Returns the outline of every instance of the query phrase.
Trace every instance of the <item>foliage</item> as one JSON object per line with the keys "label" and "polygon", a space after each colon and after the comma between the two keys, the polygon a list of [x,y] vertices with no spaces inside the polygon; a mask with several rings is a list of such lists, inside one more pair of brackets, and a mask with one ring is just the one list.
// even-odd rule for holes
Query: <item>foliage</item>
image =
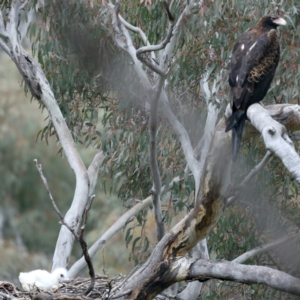
{"label": "foliage", "polygon": [[[102,149],[107,155],[101,169],[104,190],[118,194],[126,207],[131,207],[137,199],[145,199],[152,187],[148,155],[148,126],[149,112],[139,99],[148,99],[151,95],[141,85],[134,70],[133,63],[124,50],[118,48],[112,38],[112,21],[107,5],[95,0],[93,8],[88,1],[48,1],[45,9],[38,13],[37,22],[32,24],[28,32],[33,41],[33,49],[46,74],[75,140],[83,145]],[[255,24],[261,15],[276,13],[286,18],[289,24],[286,29],[281,29],[280,34],[282,49],[281,60],[273,83],[264,103],[291,102],[298,100],[300,41],[299,37],[300,21],[299,14],[300,6],[296,0],[278,1],[257,0],[254,5],[250,0],[208,0],[203,2],[198,11],[180,22],[181,38],[169,60],[169,70],[166,89],[172,109],[186,128],[195,147],[202,135],[207,109],[207,104],[199,88],[199,80],[208,75],[210,86],[214,85],[215,91],[210,100],[224,107],[228,101],[227,70],[233,44],[240,34]],[[298,187],[286,177],[286,171],[282,170],[281,163],[274,159],[251,187],[251,191],[245,191],[240,204],[228,209],[209,238],[209,247],[215,257],[231,259],[261,243],[266,229],[286,225],[285,219],[290,221],[288,231],[300,220],[295,208],[299,209]],[[175,176],[185,179],[179,184],[174,184],[164,211],[165,220],[171,224],[172,218],[181,211],[192,206],[194,183],[186,170],[186,163],[178,140],[164,119],[160,119],[158,135],[158,160],[163,184],[168,186]],[[128,22],[143,29],[151,43],[159,43],[165,34],[167,21],[158,0],[146,7],[136,0],[123,2],[120,12]],[[137,263],[143,260],[138,254],[149,249],[149,241],[143,229],[148,218],[147,212],[143,211],[137,218],[135,224],[127,227],[125,234],[126,245],[133,251],[130,257]],[[264,149],[259,141],[255,140],[244,144],[244,154],[234,168],[235,182],[239,182],[263,155]],[[170,7],[173,14],[178,17],[184,8],[184,1],[172,1]],[[261,215],[256,218],[257,212],[270,207],[274,208],[275,215],[266,220]],[[223,286],[215,290],[211,289],[206,296],[216,299],[228,290]],[[54,132],[50,122],[41,133],[41,137],[46,139]],[[255,294],[260,296],[271,293],[269,289],[262,291],[252,285]],[[269,263],[268,257],[257,257],[250,263]],[[139,36],[132,34],[135,47],[144,45]],[[133,232],[136,227],[142,228],[140,236],[134,236]],[[154,75],[147,70],[150,82],[154,83]],[[21,189],[14,189],[15,193],[26,193]],[[27,211],[21,202],[20,210]],[[37,196],[30,199],[36,201],[41,197]],[[280,222],[273,223],[276,217]]]}

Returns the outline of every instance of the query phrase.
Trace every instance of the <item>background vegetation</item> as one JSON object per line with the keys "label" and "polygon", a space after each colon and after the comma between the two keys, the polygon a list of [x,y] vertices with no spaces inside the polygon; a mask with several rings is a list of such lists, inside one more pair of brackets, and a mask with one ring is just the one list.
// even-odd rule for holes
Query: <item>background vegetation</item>
{"label": "background vegetation", "polygon": [[[101,181],[96,192],[97,197],[91,212],[87,231],[87,240],[92,242],[129,207],[148,196],[152,185],[148,157],[148,112],[137,104],[137,99],[147,97],[134,74],[130,58],[115,46],[111,36],[111,21],[104,8],[99,11],[100,2],[94,1],[94,8],[79,1],[69,1],[47,6],[30,28],[28,32],[34,43],[32,49],[45,71],[76,141],[87,164],[97,149],[102,149],[107,155],[101,170]],[[55,198],[62,211],[66,211],[71,201],[74,188],[74,178],[65,160],[56,154],[61,149],[56,143],[51,124],[34,102],[29,104],[29,98],[24,96],[15,67],[5,57],[0,56],[1,103],[0,114],[0,174],[4,174],[0,183],[1,207],[3,221],[1,229],[3,253],[0,263],[0,279],[13,280],[21,270],[29,270],[38,267],[49,268],[59,226],[56,217],[32,160],[36,157],[41,162]],[[255,24],[260,16],[270,13],[277,13],[287,19],[289,25],[280,31],[282,49],[281,60],[272,86],[264,103],[285,102],[297,102],[299,81],[300,22],[299,13],[300,7],[298,1],[240,1],[212,0],[203,2],[202,8],[189,18],[182,21],[183,34],[171,64],[166,87],[172,108],[188,130],[195,147],[200,139],[205,118],[207,114],[205,101],[199,87],[199,82],[205,72],[211,82],[215,80],[216,92],[210,101],[221,100],[219,104],[224,108],[228,101],[227,69],[230,55],[234,42],[241,33]],[[238,203],[228,209],[209,237],[208,242],[211,257],[231,260],[242,253],[298,227],[300,200],[297,187],[283,168],[278,159],[274,159],[252,184],[248,186]],[[172,192],[165,195],[164,214],[166,223],[170,226],[192,207],[194,183],[188,173],[178,139],[170,130],[165,121],[161,118],[158,136],[158,156],[163,183],[168,184],[178,175],[185,180],[173,186]],[[156,242],[150,210],[144,211],[95,258],[96,271],[101,273],[103,268],[108,268],[111,274],[130,271],[135,263],[144,261]],[[138,1],[125,1],[120,12],[131,24],[142,27],[153,45],[160,41],[165,32],[166,20],[159,1],[153,1],[146,7]],[[288,299],[286,295],[265,287],[213,282],[203,293],[202,299],[224,299],[236,297],[240,299]],[[248,263],[270,265],[297,275],[299,245],[295,243],[281,249],[254,258]],[[245,143],[238,161],[234,166],[234,183],[240,182],[253,166],[259,162],[266,150],[258,138]],[[172,14],[179,16],[182,10],[182,1],[171,1]],[[73,260],[81,256],[80,248],[75,248]],[[141,45],[142,41],[137,36],[133,39],[136,45]],[[294,257],[292,261],[287,260],[288,256]],[[11,93],[16,89],[16,97]],[[49,28],[43,24],[49,22]]]}
{"label": "background vegetation", "polygon": [[[25,95],[21,82],[21,78],[15,66],[6,55],[0,53],[0,172],[1,176],[0,185],[0,193],[1,197],[0,210],[0,279],[18,283],[18,275],[20,271],[28,271],[39,268],[50,270],[52,257],[59,229],[58,217],[54,211],[45,189],[33,161],[36,157],[41,164],[42,162],[44,172],[48,179],[51,190],[56,201],[62,212],[66,212],[73,197],[75,182],[74,176],[66,160],[57,153],[60,148],[54,138],[49,138],[48,144],[36,137],[39,130],[44,128],[48,121],[47,114],[41,109],[36,101],[30,102],[30,97]],[[98,188],[87,226],[87,241],[91,244],[126,210],[115,196],[104,192]],[[119,250],[124,241],[124,235],[121,231],[94,259],[95,268],[98,273],[108,272],[112,276],[121,273],[125,273],[133,267],[133,263],[128,262],[129,252],[125,246],[121,253]],[[88,164],[92,158],[93,150],[78,146],[84,161]],[[81,255],[81,248],[77,245],[74,250],[73,261],[77,260]],[[84,271],[82,276],[86,276]]]}

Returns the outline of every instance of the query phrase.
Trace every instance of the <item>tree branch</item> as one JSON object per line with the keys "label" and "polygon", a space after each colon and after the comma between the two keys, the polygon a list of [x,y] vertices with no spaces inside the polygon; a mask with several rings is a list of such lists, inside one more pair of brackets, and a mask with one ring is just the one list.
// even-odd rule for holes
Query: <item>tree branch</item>
{"label": "tree branch", "polygon": [[[15,63],[26,84],[29,88],[33,96],[39,100],[47,109],[53,125],[58,136],[59,140],[68,160],[70,166],[74,171],[76,179],[76,187],[73,200],[72,205],[65,217],[66,222],[77,232],[88,198],[89,192],[89,182],[87,172],[82,160],[77,151],[73,141],[72,137],[49,84],[39,64],[35,62],[33,58],[27,54],[20,44],[17,32],[20,2],[16,0],[12,0],[11,6],[8,19],[5,30],[7,34],[7,41],[2,39],[0,44],[4,50]],[[66,227],[62,226],[58,239],[55,250],[52,269],[67,266],[73,245],[74,238],[71,232]],[[5,25],[1,17],[0,26],[3,27]],[[2,28],[2,35],[4,29]]]}
{"label": "tree branch", "polygon": [[233,260],[232,261],[232,262],[237,263],[242,263],[249,259],[250,258],[261,253],[269,250],[293,238],[299,235],[299,230],[298,230],[291,233],[276,240],[266,244],[258,247],[246,252]]}
{"label": "tree branch", "polygon": [[[151,85],[145,72],[142,67],[141,62],[137,59],[136,54],[136,50],[134,46],[130,35],[127,29],[124,25],[119,19],[118,8],[116,11],[116,7],[112,4],[110,3],[108,4],[107,2],[107,7],[108,7],[110,11],[112,16],[117,20],[113,21],[115,34],[113,36],[114,39],[119,46],[121,48],[128,53],[133,61],[134,68],[141,80],[141,81],[146,89],[152,88],[151,87]],[[119,35],[122,33],[125,39],[126,43],[120,40]]]}
{"label": "tree branch", "polygon": [[168,121],[171,127],[177,136],[180,142],[189,168],[194,176],[195,182],[200,181],[199,163],[196,158],[194,152],[188,133],[184,127],[179,121],[171,109],[168,102],[168,98],[164,89],[161,94],[160,102],[160,106],[162,114]]}
{"label": "tree branch", "polygon": [[277,156],[278,156],[294,178],[300,185],[300,158],[295,150],[292,142],[289,138],[284,126],[273,119],[265,108],[264,108],[259,104],[252,104],[247,111],[247,115],[251,122],[254,127],[260,132],[262,136],[267,149],[272,152]]}
{"label": "tree branch", "polygon": [[200,183],[200,179],[204,171],[205,164],[212,140],[214,131],[218,118],[219,113],[222,105],[217,105],[217,103],[212,100],[212,95],[216,92],[215,88],[215,84],[217,80],[221,77],[221,73],[214,79],[214,83],[212,86],[211,91],[208,84],[208,74],[204,74],[206,75],[200,80],[200,88],[202,92],[206,102],[208,111],[206,120],[203,134],[194,152],[198,159],[200,155],[199,167],[198,165],[199,178],[195,182],[196,187],[195,190],[198,194]]}
{"label": "tree branch", "polygon": [[[121,216],[94,244],[90,247],[89,252],[90,257],[93,257],[96,253],[99,250],[120,230],[125,227],[129,220],[137,214],[144,209],[148,207],[152,204],[152,196],[150,196],[138,203]],[[70,277],[75,277],[80,270],[86,266],[86,263],[83,257],[73,264],[73,266],[69,270]],[[167,190],[171,190],[173,187],[173,182],[179,182],[181,178],[177,177],[170,182],[169,186],[163,186],[161,190],[161,195]]]}
{"label": "tree branch", "polygon": [[[126,297],[126,299],[137,299],[150,300],[174,283],[186,280],[206,280],[207,278],[239,282],[247,284],[264,284],[278,290],[287,292],[296,295],[300,295],[300,279],[278,270],[262,266],[243,265],[223,260],[215,260],[191,259],[184,257],[178,257],[176,258],[158,261],[156,265],[150,265],[141,271],[146,273],[148,268],[152,268],[152,272],[150,272],[146,278],[142,278],[134,288],[129,285],[125,286],[124,290],[132,290],[131,294]],[[137,272],[136,274],[141,278],[141,273]]]}
{"label": "tree branch", "polygon": [[[198,162],[195,157],[193,148],[188,134],[186,130],[174,114],[171,109],[168,102],[168,98],[164,90],[162,90],[160,101],[160,109],[162,110],[162,114],[168,121],[171,127],[179,139],[185,155],[189,168],[193,174],[196,182],[200,179],[198,168]],[[134,63],[135,70],[141,81],[141,82],[146,90],[152,90],[152,87],[145,72],[142,67],[140,62],[136,56],[136,50],[132,44],[132,40],[129,33],[123,24],[120,25],[120,28],[117,26],[118,22],[113,22],[115,31],[114,38],[117,44],[130,55]],[[122,32],[126,40],[126,44],[124,46],[117,35],[120,34],[120,30]],[[115,13],[114,9],[114,5],[108,3],[107,5],[112,13]],[[177,25],[180,24],[178,20]],[[167,69],[164,67],[160,69]],[[171,37],[171,41],[173,40]]]}
{"label": "tree branch", "polygon": [[180,39],[182,31],[181,30],[181,24],[184,17],[189,15],[199,8],[202,2],[202,1],[197,2],[199,3],[194,3],[194,1],[189,1],[189,5],[187,3],[183,11],[179,17],[174,27],[173,34],[172,38],[171,38],[170,42],[163,51],[160,52],[160,66],[163,70],[166,69],[166,66],[169,59],[170,59],[176,44]]}
{"label": "tree branch", "polygon": [[[133,26],[133,25],[129,23],[119,14],[119,19],[122,24],[129,30],[135,33],[139,34],[143,41],[146,46],[151,46],[147,37],[141,28]],[[151,57],[154,61],[156,59],[155,54],[154,52],[151,52]]]}
{"label": "tree branch", "polygon": [[22,6],[21,4],[19,11],[20,10],[24,9],[27,4],[28,4],[29,0],[23,0]]}
{"label": "tree branch", "polygon": [[166,3],[167,2],[163,2],[165,10],[169,20],[169,25],[168,32],[164,40],[158,45],[154,45],[150,46],[142,47],[136,51],[136,56],[139,60],[143,62],[151,69],[155,72],[160,75],[160,76],[154,96],[151,102],[151,107],[149,125],[149,137],[150,141],[149,145],[150,161],[150,166],[154,185],[153,196],[154,215],[155,217],[157,228],[157,237],[158,241],[161,240],[165,233],[165,230],[162,216],[160,196],[161,188],[161,179],[157,159],[157,139],[158,117],[158,104],[165,80],[166,73],[159,66],[155,65],[149,60],[147,58],[143,58],[142,54],[146,54],[146,53],[159,50],[165,47],[170,40],[172,35],[173,25],[173,18]]}
{"label": "tree branch", "polygon": [[165,48],[168,43],[170,42],[173,32],[174,25],[173,24],[174,19],[169,10],[168,6],[165,1],[163,1],[164,7],[169,21],[169,25],[166,37],[164,39],[160,44],[156,45],[147,46],[139,48],[136,52],[136,55],[139,60],[143,62],[152,70],[156,73],[163,77],[166,75],[165,72],[165,68],[162,68],[157,65],[152,63],[148,58],[142,56],[142,54],[144,54],[148,52],[157,51],[158,51]]}
{"label": "tree branch", "polygon": [[158,86],[151,103],[151,108],[149,124],[149,151],[150,165],[154,186],[153,194],[152,196],[153,198],[154,214],[157,227],[157,238],[159,242],[164,235],[165,235],[165,231],[162,214],[160,197],[161,189],[162,184],[157,160],[157,138],[158,116],[158,102],[163,86],[165,80],[165,76],[161,76],[159,80]]}
{"label": "tree branch", "polygon": [[104,155],[103,151],[99,151],[95,156],[87,171],[89,179],[90,184],[89,195],[91,196],[94,192],[95,187],[98,180],[98,176],[99,170],[105,156]]}
{"label": "tree branch", "polygon": [[48,184],[47,180],[43,174],[42,169],[42,165],[38,163],[37,159],[33,159],[39,172],[41,178],[43,182],[48,193],[50,199],[54,208],[60,219],[61,224],[67,227],[68,229],[74,236],[79,242],[83,251],[84,257],[89,269],[89,273],[91,278],[91,282],[89,286],[85,292],[82,294],[86,296],[89,292],[93,290],[95,283],[95,275],[93,265],[91,259],[87,250],[87,244],[83,238],[83,236],[84,230],[86,225],[88,212],[92,204],[92,203],[94,196],[90,199],[89,203],[85,210],[83,218],[83,224],[81,227],[80,234],[78,235],[75,230],[71,227],[69,225],[64,219],[63,215],[60,212],[54,200]]}
{"label": "tree branch", "polygon": [[287,274],[283,272],[268,267],[260,266],[241,265],[239,264],[226,261],[219,261],[203,260],[193,261],[185,258],[181,258],[173,265],[173,270],[177,268],[177,280],[193,280],[207,278],[211,278],[239,282],[249,284],[255,283],[267,285],[275,289],[287,292],[296,295],[300,295],[300,279]]}
{"label": "tree branch", "polygon": [[[180,299],[185,300],[189,300],[198,299],[199,295],[200,295],[203,284],[202,282],[198,281],[193,281],[188,283],[187,287],[179,294],[178,295]],[[209,259],[209,255],[207,245],[207,240],[205,239],[201,241],[193,248],[193,258],[207,260]]]}

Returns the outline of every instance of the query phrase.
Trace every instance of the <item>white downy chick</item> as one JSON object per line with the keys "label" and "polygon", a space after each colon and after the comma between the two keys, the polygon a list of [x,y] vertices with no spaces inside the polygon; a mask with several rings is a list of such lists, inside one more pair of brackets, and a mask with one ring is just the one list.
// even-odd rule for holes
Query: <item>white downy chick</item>
{"label": "white downy chick", "polygon": [[59,269],[56,269],[51,273],[45,270],[35,270],[30,272],[24,273],[21,272],[19,275],[19,280],[22,286],[25,291],[29,291],[34,288],[38,288],[42,290],[48,290],[53,289],[58,287],[60,282],[61,282],[68,279],[68,273],[66,269],[62,268],[57,268]]}

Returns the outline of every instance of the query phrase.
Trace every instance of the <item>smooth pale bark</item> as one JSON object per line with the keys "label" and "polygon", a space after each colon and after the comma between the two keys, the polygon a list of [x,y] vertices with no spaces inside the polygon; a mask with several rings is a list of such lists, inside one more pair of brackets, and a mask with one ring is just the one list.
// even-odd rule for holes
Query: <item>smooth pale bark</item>
{"label": "smooth pale bark", "polygon": [[[92,192],[89,187],[89,177],[84,164],[76,149],[70,132],[66,124],[63,116],[49,84],[39,64],[24,50],[20,44],[19,36],[17,32],[19,13],[21,5],[20,1],[14,0],[11,5],[7,23],[3,22],[2,11],[0,14],[0,44],[3,49],[15,63],[26,84],[34,97],[38,99],[47,109],[53,125],[62,147],[64,151],[70,166],[75,173],[76,181],[76,186],[72,204],[65,217],[65,222],[71,227],[77,231],[88,199],[89,193]],[[64,226],[62,226],[56,245],[53,261],[53,269],[60,267],[67,267],[73,246],[74,240],[73,234]]]}
{"label": "smooth pale bark", "polygon": [[[222,214],[226,204],[226,197],[231,179],[230,174],[232,165],[231,154],[231,133],[225,133],[226,119],[221,118],[215,129],[208,157],[207,158],[203,175],[200,182],[201,189],[197,197],[199,205],[186,216],[183,220],[173,227],[156,247],[147,261],[123,286],[124,290],[132,289],[132,294],[129,299],[142,299],[138,296],[143,294],[146,299],[153,297],[158,290],[154,291],[149,288],[149,282],[162,281],[170,284],[174,283],[169,276],[168,270],[170,261],[176,257],[183,255],[199,241],[205,238],[219,219]],[[243,272],[247,273],[247,268],[249,267],[249,274],[248,282],[262,282],[280,290],[285,290],[284,285],[277,281],[270,281],[271,272],[278,271],[262,267],[242,266]],[[279,106],[277,109],[272,106],[270,110],[275,117],[279,118],[288,114],[289,118],[282,117],[282,121],[288,121],[285,125],[290,126],[292,121],[295,126],[295,114],[298,114],[297,109],[286,106]],[[248,278],[241,273],[237,272],[224,279],[246,282],[243,277]],[[266,271],[267,277],[261,279],[255,278],[253,270],[257,271],[260,270]],[[248,133],[248,137],[259,134],[256,129],[251,129],[251,134]],[[282,272],[287,280],[291,279],[293,283],[294,278]],[[290,287],[289,292],[293,293],[294,289]],[[167,273],[161,274],[162,268]],[[238,273],[242,276],[240,279]]]}
{"label": "smooth pale bark", "polygon": [[[267,149],[279,157],[285,166],[297,182],[300,185],[300,157],[295,149],[293,144],[289,137],[285,126],[274,120],[270,115],[267,109],[266,109],[259,104],[254,104],[249,107],[247,112],[247,116],[251,121],[252,125],[260,132],[262,136]],[[282,107],[282,112],[286,112],[289,116],[293,116],[290,121],[289,127],[293,129],[293,130],[297,129],[300,120],[299,113],[300,111],[299,106]],[[272,112],[277,110],[272,106]]]}
{"label": "smooth pale bark", "polygon": [[165,234],[165,229],[163,220],[163,216],[161,206],[161,201],[160,196],[162,184],[161,179],[157,157],[157,140],[158,118],[158,102],[161,92],[163,84],[165,80],[165,76],[162,76],[159,80],[157,91],[155,91],[154,96],[151,103],[151,108],[149,122],[149,159],[151,172],[152,176],[153,184],[152,198],[154,215],[156,223],[157,231],[157,241],[160,241]]}
{"label": "smooth pale bark", "polygon": [[[128,289],[132,292],[125,297],[120,299],[150,300],[168,287],[176,282],[187,280],[200,280],[215,279],[240,282],[247,284],[264,284],[279,290],[300,296],[300,279],[289,275],[281,271],[262,266],[243,265],[223,260],[206,260],[200,259],[196,260],[183,257],[179,257],[173,259],[160,261],[155,269],[155,276],[150,275],[143,283],[143,289]],[[141,285],[141,282],[137,282],[137,285]]]}
{"label": "smooth pale bark", "polygon": [[[179,298],[183,300],[189,300],[198,299],[199,295],[200,295],[203,284],[202,282],[198,281],[193,281],[188,283],[187,287],[179,294],[178,295]],[[193,258],[207,260],[209,259],[209,256],[206,239],[204,239],[193,248]]]}
{"label": "smooth pale bark", "polygon": [[[246,266],[225,262],[216,262],[179,258],[207,236],[222,214],[225,207],[227,190],[230,183],[231,159],[231,133],[225,133],[225,118],[221,119],[216,127],[202,176],[199,170],[199,165],[186,130],[171,111],[165,91],[163,89],[160,100],[163,116],[167,118],[171,127],[178,136],[189,167],[193,173],[196,183],[200,188],[196,195],[197,200],[195,208],[165,236],[153,251],[149,259],[122,287],[123,291],[131,288],[132,292],[128,299],[149,299],[175,282],[180,280],[210,277],[245,282],[262,282],[276,288],[299,294],[299,280],[282,272],[263,267],[251,266]],[[74,144],[52,92],[41,68],[19,45],[17,32],[19,1],[13,1],[6,28],[0,14],[0,44],[16,64],[32,94],[46,106],[69,162],[75,173],[77,183],[73,202],[65,220],[71,225],[77,228],[90,193],[88,175],[86,169],[76,151]],[[266,113],[257,108],[255,113],[251,113],[251,106],[248,112],[249,118],[257,129],[263,134],[267,147],[282,159],[294,176],[298,179],[298,174],[293,165],[297,158],[294,154],[291,144],[284,131],[277,123],[270,127],[271,121],[266,125],[263,121],[268,117]],[[62,228],[59,238],[54,258],[54,267],[66,265],[73,245],[71,232]],[[146,88],[149,87],[149,81],[141,65],[135,57],[136,51],[127,30],[124,25],[121,29],[126,42],[121,38],[116,38],[117,43],[131,55],[138,75]],[[286,106],[281,106],[282,115],[288,114],[293,118],[287,123],[292,123],[291,128],[296,128],[299,124],[297,117],[293,117],[300,113]],[[285,156],[291,153],[293,157],[287,160]],[[245,139],[248,133],[246,128],[244,137]],[[253,136],[257,132],[251,128]],[[161,57],[166,61],[164,52]],[[282,118],[281,122],[286,122],[286,118]],[[278,112],[274,106],[274,114]],[[278,273],[282,281],[278,280]]]}
{"label": "smooth pale bark", "polygon": [[157,229],[157,240],[160,241],[165,234],[165,229],[164,225],[162,212],[161,207],[161,201],[160,196],[162,184],[157,158],[157,141],[158,119],[158,113],[159,101],[162,90],[165,82],[166,74],[166,70],[155,64],[149,59],[144,57],[145,54],[149,52],[158,51],[164,49],[165,47],[170,41],[174,27],[173,22],[173,18],[169,10],[168,6],[164,1],[165,10],[169,20],[169,26],[168,31],[166,36],[160,44],[156,45],[149,45],[139,48],[136,52],[136,56],[140,61],[145,63],[148,67],[160,76],[158,82],[155,87],[153,91],[154,96],[152,96],[149,123],[149,155],[150,167],[152,176],[153,184],[152,198],[153,198],[154,215],[156,223]]}
{"label": "smooth pale bark", "polygon": [[232,281],[240,282],[249,284],[254,283],[264,284],[273,288],[293,294],[300,295],[300,279],[289,275],[281,271],[262,266],[258,266],[242,265],[226,261],[220,261],[200,260],[193,262],[185,258],[181,258],[178,262],[177,266],[179,267],[177,279],[185,280],[188,279],[197,279],[213,278]]}
{"label": "smooth pale bark", "polygon": [[[143,294],[146,299],[151,299],[156,293],[162,291],[148,289],[148,284],[149,280],[154,281],[158,278],[168,282],[168,277],[161,278],[161,268],[167,267],[169,261],[185,254],[201,240],[205,239],[208,234],[222,214],[225,207],[226,192],[229,184],[228,176],[231,168],[231,144],[230,135],[225,133],[225,120],[221,119],[216,128],[210,150],[201,182],[201,192],[197,194],[198,205],[184,218],[170,230],[158,244],[147,261],[125,284],[121,290],[133,290],[132,297],[127,299],[143,299],[138,297]],[[175,282],[171,282],[166,288]],[[161,262],[165,262],[162,266]]]}
{"label": "smooth pale bark", "polygon": [[[150,196],[138,203],[125,213],[101,236],[89,249],[89,254],[91,258],[120,230],[129,222],[131,218],[138,214],[141,210],[148,208],[152,203],[152,196]],[[68,273],[70,277],[75,277],[81,269],[85,267],[86,262],[83,256],[70,268]],[[179,182],[181,178],[177,177],[172,180],[172,181],[168,187],[163,186],[161,191],[162,195],[166,190],[172,189],[174,182]]]}

